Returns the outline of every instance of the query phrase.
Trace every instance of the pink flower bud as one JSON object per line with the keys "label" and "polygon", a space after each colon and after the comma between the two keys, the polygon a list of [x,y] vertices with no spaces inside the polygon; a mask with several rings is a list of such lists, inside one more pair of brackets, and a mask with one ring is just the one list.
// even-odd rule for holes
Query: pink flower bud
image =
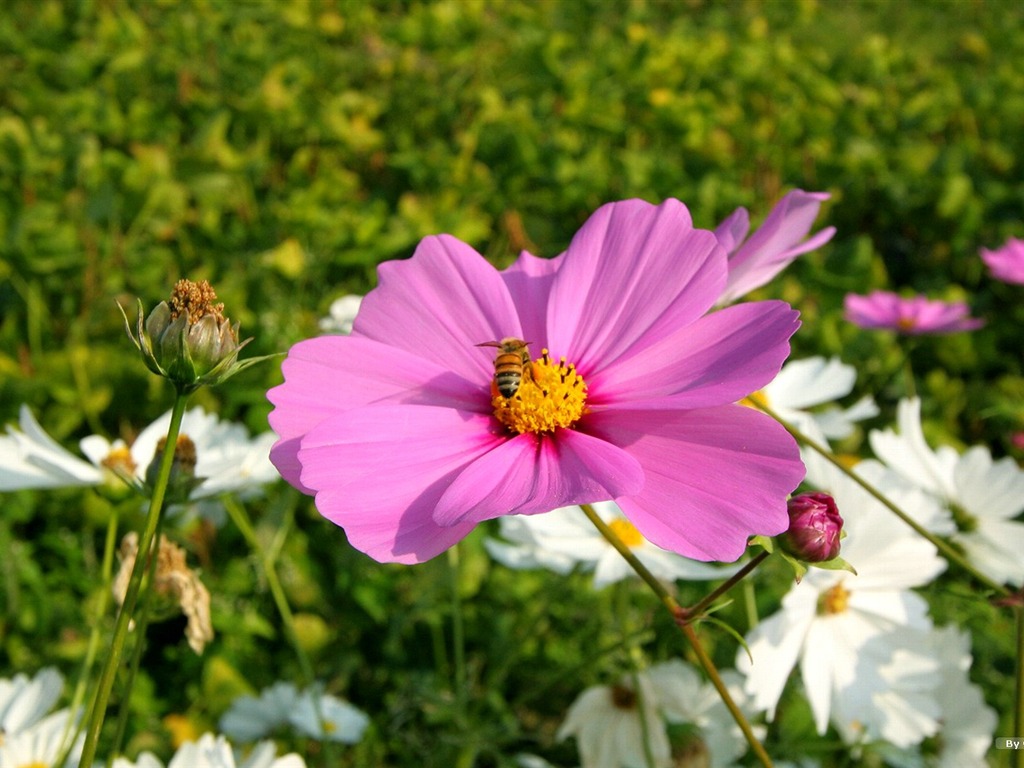
{"label": "pink flower bud", "polygon": [[812,563],[830,560],[838,556],[840,549],[840,538],[843,522],[833,498],[827,494],[818,492],[798,495],[789,500],[788,507],[790,526],[788,530],[781,538],[783,548],[798,559]]}

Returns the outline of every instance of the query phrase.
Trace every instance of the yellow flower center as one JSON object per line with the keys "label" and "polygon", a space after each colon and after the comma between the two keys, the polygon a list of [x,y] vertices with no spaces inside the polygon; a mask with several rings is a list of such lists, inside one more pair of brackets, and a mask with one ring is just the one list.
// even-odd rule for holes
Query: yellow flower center
{"label": "yellow flower center", "polygon": [[123,477],[130,477],[134,476],[136,469],[136,464],[129,449],[123,446],[121,447],[113,448],[101,462],[102,466]]}
{"label": "yellow flower center", "polygon": [[625,519],[621,518],[617,518],[608,523],[609,527],[616,534],[620,540],[630,548],[634,548],[640,545],[644,542],[644,538],[632,523]]}
{"label": "yellow flower center", "polygon": [[49,768],[44,762],[40,761],[33,761],[28,763],[19,765],[15,768]]}
{"label": "yellow flower center", "polygon": [[898,318],[896,325],[898,329],[904,331],[910,331],[915,329],[917,325],[917,321],[914,317],[906,316]]}
{"label": "yellow flower center", "polygon": [[819,614],[833,615],[845,612],[848,607],[849,598],[851,593],[840,582],[828,590],[819,600]]}
{"label": "yellow flower center", "polygon": [[742,399],[738,404],[759,410],[763,406],[770,406],[768,399],[763,390],[759,390]]}
{"label": "yellow flower center", "polygon": [[583,379],[576,371],[574,365],[566,363],[563,357],[557,364],[549,358],[547,350],[543,350],[541,358],[533,361],[524,368],[522,379],[518,389],[512,397],[507,398],[500,394],[496,384],[492,382],[492,404],[496,418],[512,431],[520,434],[552,432],[557,428],[571,428],[586,411],[585,407],[587,388]]}

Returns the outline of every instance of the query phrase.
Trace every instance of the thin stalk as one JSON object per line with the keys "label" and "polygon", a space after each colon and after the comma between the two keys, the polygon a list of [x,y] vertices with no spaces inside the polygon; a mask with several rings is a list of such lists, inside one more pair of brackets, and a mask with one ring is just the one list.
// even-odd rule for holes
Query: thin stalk
{"label": "thin stalk", "polygon": [[465,719],[467,711],[467,701],[468,681],[465,657],[465,648],[464,625],[462,611],[462,603],[459,593],[459,574],[460,566],[458,544],[447,550],[447,571],[450,591],[454,674],[453,684],[457,709],[460,718]]}
{"label": "thin stalk", "polygon": [[[117,535],[119,517],[117,508],[113,504],[108,519],[100,574],[102,586],[97,604],[86,652],[73,696],[70,708],[71,712],[78,712],[84,701],[88,684],[101,640],[103,618],[106,614],[112,598],[111,589],[113,577],[113,561]],[[62,741],[65,746],[55,765],[64,765],[77,738],[77,731],[74,738],[68,738],[73,720],[69,720]],[[84,722],[78,721],[78,729],[84,727]]]}
{"label": "thin stalk", "polygon": [[823,446],[783,419],[769,407],[761,403],[756,403],[757,407],[780,423],[793,437],[816,452],[859,485],[873,497],[885,506],[918,534],[933,544],[946,559],[968,572],[971,576],[1002,596],[1007,596],[1011,594],[1008,588],[996,582],[979,571],[973,566],[952,546],[923,527],[873,486],[837,460],[827,446]]}
{"label": "thin stalk", "polygon": [[[115,677],[123,654],[130,622],[138,599],[143,576],[146,571],[147,557],[137,555],[123,603],[117,617],[110,649],[99,678],[86,730],[86,737],[80,762],[80,766],[92,766],[95,761],[99,738]],[[150,552],[163,509],[164,500],[171,472],[177,440],[188,395],[176,391],[166,441],[166,448],[163,453],[154,485],[146,522],[137,550],[139,554]]]}
{"label": "thin stalk", "polygon": [[736,573],[694,605],[685,609],[687,614],[692,617],[698,617],[712,604],[720,597],[742,581],[766,559],[770,556],[769,552],[763,550],[748,562]]}
{"label": "thin stalk", "polygon": [[[145,640],[149,619],[152,594],[152,586],[156,581],[159,557],[159,547],[163,521],[162,516],[157,525],[157,528],[148,557],[149,568],[144,575],[135,618],[135,632],[136,640],[129,666],[128,676],[125,682],[125,691],[131,691],[137,676],[145,646]],[[120,752],[130,713],[130,697],[125,697],[120,704],[112,745],[107,761],[107,767],[112,766],[115,755]],[[138,551],[135,557],[140,557]]]}
{"label": "thin stalk", "polygon": [[[295,652],[304,681],[304,686],[314,686],[315,678],[312,663],[301,643],[292,610],[276,570],[276,559],[283,546],[292,524],[291,513],[280,528],[271,547],[266,549],[262,545],[245,507],[232,496],[224,495],[221,500],[229,516],[241,533],[258,559],[276,608],[285,627],[286,634]],[[327,732],[322,706],[320,689],[316,688],[311,693],[314,713],[325,736]],[[333,764],[335,743],[325,738],[322,742],[328,764]]]}
{"label": "thin stalk", "polygon": [[597,514],[590,505],[584,503],[581,507],[584,513],[607,541],[618,551],[637,574],[654,592],[669,611],[693,648],[700,662],[715,686],[724,704],[743,733],[752,750],[765,768],[772,768],[773,764],[751,727],[748,721],[735,702],[722,681],[714,664],[701,645],[699,638],[691,625],[685,621],[686,613],[664,585],[652,574],[619,537]]}
{"label": "thin stalk", "polygon": [[275,556],[263,548],[245,508],[234,497],[224,496],[221,500],[229,516],[241,533],[258,559],[273,600],[284,625],[287,636],[295,651],[304,680],[304,685],[311,685],[315,680],[311,662],[300,642],[293,613],[280,580],[276,572]]}

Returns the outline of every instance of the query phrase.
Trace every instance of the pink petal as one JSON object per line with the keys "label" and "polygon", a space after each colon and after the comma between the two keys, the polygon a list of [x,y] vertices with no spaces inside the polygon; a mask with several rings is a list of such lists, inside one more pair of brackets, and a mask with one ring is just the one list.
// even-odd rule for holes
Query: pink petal
{"label": "pink petal", "polygon": [[380,402],[433,404],[466,410],[490,411],[488,376],[478,383],[465,380],[434,359],[423,357],[363,337],[323,336],[296,343],[281,366],[286,382],[269,390],[267,397],[275,406],[269,417],[270,425],[281,438],[271,451],[271,460],[286,480],[305,492],[311,492],[300,482],[297,456],[300,437],[331,416],[359,406]]}
{"label": "pink petal", "polygon": [[749,214],[745,208],[739,207],[718,225],[714,233],[720,244],[726,252],[731,254],[739,247],[749,230]]}
{"label": "pink petal", "polygon": [[708,311],[725,286],[726,255],[711,232],[693,229],[689,212],[681,202],[669,199],[657,207],[638,199],[603,205],[585,223],[572,240],[553,283],[548,308],[549,347],[554,357],[565,355],[585,376],[609,363],[639,343],[656,338],[665,331],[687,325]]}
{"label": "pink petal", "polygon": [[811,193],[794,189],[783,197],[748,241],[734,251],[730,251],[727,286],[721,297],[722,302],[731,301],[767,283],[799,255],[819,247],[831,239],[835,232],[833,227],[826,228],[805,240],[817,216],[822,202],[831,196],[826,193]]}
{"label": "pink petal", "polygon": [[430,356],[469,380],[489,381],[493,373],[493,353],[475,345],[509,336],[523,338],[516,307],[499,273],[471,247],[449,235],[425,237],[409,260],[385,262],[378,267],[379,285],[364,298],[354,325],[354,333],[377,340],[422,357]]}
{"label": "pink petal", "polygon": [[790,351],[789,340],[799,326],[798,313],[785,303],[772,301],[740,304],[707,315],[635,354],[622,357],[606,369],[588,377],[589,405],[595,408],[606,404],[612,407],[641,408],[697,408],[732,403],[763,387],[775,378]]}
{"label": "pink petal", "polygon": [[523,250],[516,262],[501,273],[515,305],[518,309],[522,325],[522,338],[530,343],[530,350],[533,357],[539,357],[542,349],[549,347],[546,323],[546,310],[555,275],[564,258],[564,254],[550,259],[539,258]]}
{"label": "pink petal", "polygon": [[788,528],[786,497],[803,479],[804,469],[796,442],[778,423],[763,414],[736,404],[688,411],[607,411],[588,415],[586,425],[587,431],[625,448],[642,465],[646,482],[639,494],[615,499],[628,518],[649,541],[663,548],[699,560],[733,561],[743,553],[750,535],[777,535]]}
{"label": "pink petal", "polygon": [[493,416],[431,406],[379,405],[362,408],[329,418],[304,437],[298,458],[302,465],[301,483],[316,490],[316,505],[321,514],[344,528],[351,544],[380,562],[416,563],[430,559],[462,539],[474,527],[475,521],[445,527],[435,523],[432,516],[440,498],[463,469],[507,440],[503,435],[495,435]]}
{"label": "pink petal", "polygon": [[637,461],[625,451],[607,442],[573,430],[558,430],[553,436],[520,435],[500,445],[468,466],[443,495],[434,514],[434,520],[440,525],[451,525],[470,521],[474,523],[508,514],[532,514],[546,512],[564,506],[608,500],[620,495],[636,493],[644,485],[643,473]]}

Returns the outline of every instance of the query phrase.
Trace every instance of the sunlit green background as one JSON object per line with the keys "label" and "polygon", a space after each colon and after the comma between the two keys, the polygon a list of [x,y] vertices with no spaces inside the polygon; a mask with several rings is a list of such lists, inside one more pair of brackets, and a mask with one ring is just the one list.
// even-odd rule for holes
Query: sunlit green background
{"label": "sunlit green background", "polygon": [[[334,297],[372,289],[379,261],[408,256],[423,235],[452,232],[503,266],[521,249],[555,256],[594,207],[623,197],[679,198],[689,205],[697,225],[712,228],[737,206],[746,205],[756,223],[789,188],[831,192],[818,224],[838,227],[835,239],[755,295],[786,298],[804,314],[794,353],[840,355],[860,370],[859,393],[875,393],[888,425],[902,382],[907,347],[889,334],[861,331],[841,321],[842,295],[881,287],[968,301],[990,324],[975,334],[919,340],[911,354],[930,438],[962,445],[982,442],[1013,456],[1012,432],[1024,429],[1021,344],[1024,289],[991,281],[976,253],[1024,233],[1024,9],[1014,2],[679,2],[584,0],[377,2],[254,0],[7,0],[0,9],[0,424],[12,421],[24,401],[67,446],[91,431],[127,437],[169,407],[170,393],[134,356],[115,303],[154,305],[180,277],[210,279],[257,354],[281,352],[316,329]],[[252,507],[269,539],[285,508],[296,508],[300,527],[288,539],[281,565],[295,608],[302,614],[320,678],[372,715],[375,726],[362,746],[344,751],[344,765],[506,765],[518,749],[539,752],[563,765],[575,764],[572,744],[552,744],[554,729],[576,692],[622,667],[622,635],[636,632],[655,658],[679,651],[677,637],[643,594],[590,593],[587,580],[505,572],[489,563],[476,536],[462,551],[461,578],[473,687],[469,714],[457,712],[450,687],[450,602],[444,561],[412,569],[379,566],[347,548],[342,532],[315,516],[308,500],[280,487]],[[166,747],[165,714],[183,713],[201,730],[214,724],[233,694],[298,675],[265,588],[236,531],[188,532],[214,597],[219,639],[201,659],[156,626],[132,726],[132,749]],[[72,675],[81,655],[104,510],[95,496],[66,492],[4,495],[0,523],[5,612],[0,619],[0,675],[53,662]],[[938,584],[931,595],[938,616],[967,620],[976,633],[976,678],[1002,713],[1008,705],[1009,635],[998,613],[963,598],[967,585]],[[265,390],[280,380],[279,365],[269,362],[193,400],[261,432],[267,428]],[[780,757],[810,734],[805,711],[795,696],[789,722],[772,733]],[[720,633],[710,641],[727,665],[736,645]],[[315,745],[300,745],[311,765],[319,765]]]}

